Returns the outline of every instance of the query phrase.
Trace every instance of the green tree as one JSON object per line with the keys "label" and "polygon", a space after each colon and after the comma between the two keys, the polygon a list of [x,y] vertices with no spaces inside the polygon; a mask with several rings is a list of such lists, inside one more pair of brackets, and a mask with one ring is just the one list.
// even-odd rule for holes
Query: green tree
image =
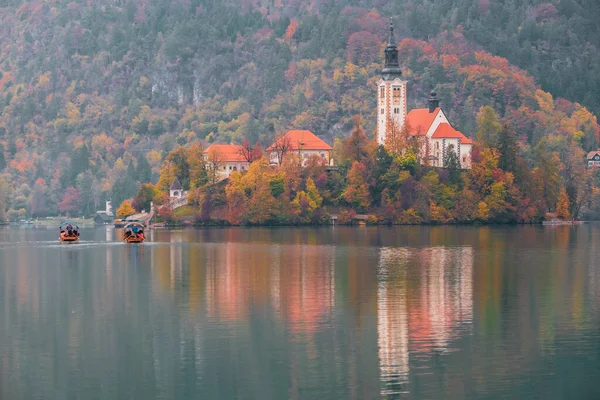
{"label": "green tree", "polygon": [[144,155],[141,155],[137,161],[136,174],[136,178],[138,182],[142,183],[147,183],[151,182],[151,178],[152,172],[151,167],[147,159]]}
{"label": "green tree", "polygon": [[500,153],[499,166],[502,170],[509,172],[515,172],[517,169],[517,165],[518,151],[519,151],[517,138],[512,128],[508,124],[503,124],[498,139],[498,149]]}
{"label": "green tree", "polygon": [[497,146],[499,136],[502,130],[502,125],[500,124],[498,116],[491,106],[483,106],[477,115],[477,138],[478,142],[492,148]]}
{"label": "green tree", "polygon": [[451,184],[461,184],[461,168],[460,161],[458,156],[454,150],[450,150],[447,155],[445,159],[445,163],[444,168],[446,168],[448,172],[448,179]]}

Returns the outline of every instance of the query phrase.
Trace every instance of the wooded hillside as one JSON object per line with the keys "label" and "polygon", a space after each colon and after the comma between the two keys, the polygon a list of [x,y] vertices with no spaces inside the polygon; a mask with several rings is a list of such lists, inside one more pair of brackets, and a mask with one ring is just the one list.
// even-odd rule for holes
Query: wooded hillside
{"label": "wooded hillside", "polygon": [[[503,121],[512,124],[523,143],[522,151],[533,160],[533,150],[545,136],[554,151],[560,147],[561,138],[575,134],[584,149],[597,147],[599,128],[594,116],[575,101],[599,110],[600,55],[596,48],[600,39],[598,20],[600,7],[592,0],[497,2],[482,0],[383,1],[377,0],[261,0],[40,1],[24,2],[5,0],[0,11],[0,171],[5,172],[0,182],[6,196],[0,196],[0,211],[19,210],[29,215],[41,216],[74,207],[87,215],[112,196],[114,205],[134,195],[140,183],[156,182],[162,160],[175,147],[196,142],[240,142],[243,138],[268,144],[276,134],[289,128],[309,129],[329,141],[349,135],[354,114],[361,114],[367,135],[373,135],[376,82],[390,15],[395,18],[405,78],[409,79],[409,107],[422,106],[429,90],[436,86],[452,122],[467,135],[475,135],[477,114],[482,106],[492,105]],[[75,205],[68,202],[73,187],[79,196]]]}

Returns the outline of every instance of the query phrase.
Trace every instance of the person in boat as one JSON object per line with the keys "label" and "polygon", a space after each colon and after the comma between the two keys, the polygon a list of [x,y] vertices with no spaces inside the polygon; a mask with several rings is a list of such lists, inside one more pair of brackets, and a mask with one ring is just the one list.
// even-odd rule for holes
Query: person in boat
{"label": "person in boat", "polygon": [[68,226],[66,227],[68,236],[71,237],[73,236],[73,229],[72,225],[68,224],[70,225],[66,225]]}

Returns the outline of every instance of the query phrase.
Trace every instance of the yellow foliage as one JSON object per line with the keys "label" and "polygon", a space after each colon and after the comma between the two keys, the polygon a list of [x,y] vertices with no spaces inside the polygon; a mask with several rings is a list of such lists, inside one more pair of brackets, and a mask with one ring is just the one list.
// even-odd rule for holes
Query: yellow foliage
{"label": "yellow foliage", "polygon": [[563,188],[560,193],[556,207],[556,212],[558,216],[566,220],[570,219],[571,217],[569,209],[570,208],[570,204],[568,196],[565,189]]}
{"label": "yellow foliage", "polygon": [[130,200],[126,200],[121,203],[121,204],[117,210],[116,213],[119,218],[124,218],[131,215],[135,214],[135,210],[132,206]]}
{"label": "yellow foliage", "polygon": [[483,201],[478,203],[477,217],[482,220],[486,220],[489,218],[490,212],[488,205],[484,202]]}

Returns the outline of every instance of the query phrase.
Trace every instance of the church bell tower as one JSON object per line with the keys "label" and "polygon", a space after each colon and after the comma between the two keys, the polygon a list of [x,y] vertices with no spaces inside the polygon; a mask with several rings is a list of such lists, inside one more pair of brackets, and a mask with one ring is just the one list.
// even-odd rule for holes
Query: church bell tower
{"label": "church bell tower", "polygon": [[401,130],[404,124],[407,112],[406,95],[406,89],[407,81],[402,80],[402,73],[398,58],[398,52],[394,36],[394,29],[393,22],[391,19],[388,41],[385,50],[385,65],[381,72],[381,78],[378,83],[377,140],[379,145],[385,145],[388,133],[392,129]]}

